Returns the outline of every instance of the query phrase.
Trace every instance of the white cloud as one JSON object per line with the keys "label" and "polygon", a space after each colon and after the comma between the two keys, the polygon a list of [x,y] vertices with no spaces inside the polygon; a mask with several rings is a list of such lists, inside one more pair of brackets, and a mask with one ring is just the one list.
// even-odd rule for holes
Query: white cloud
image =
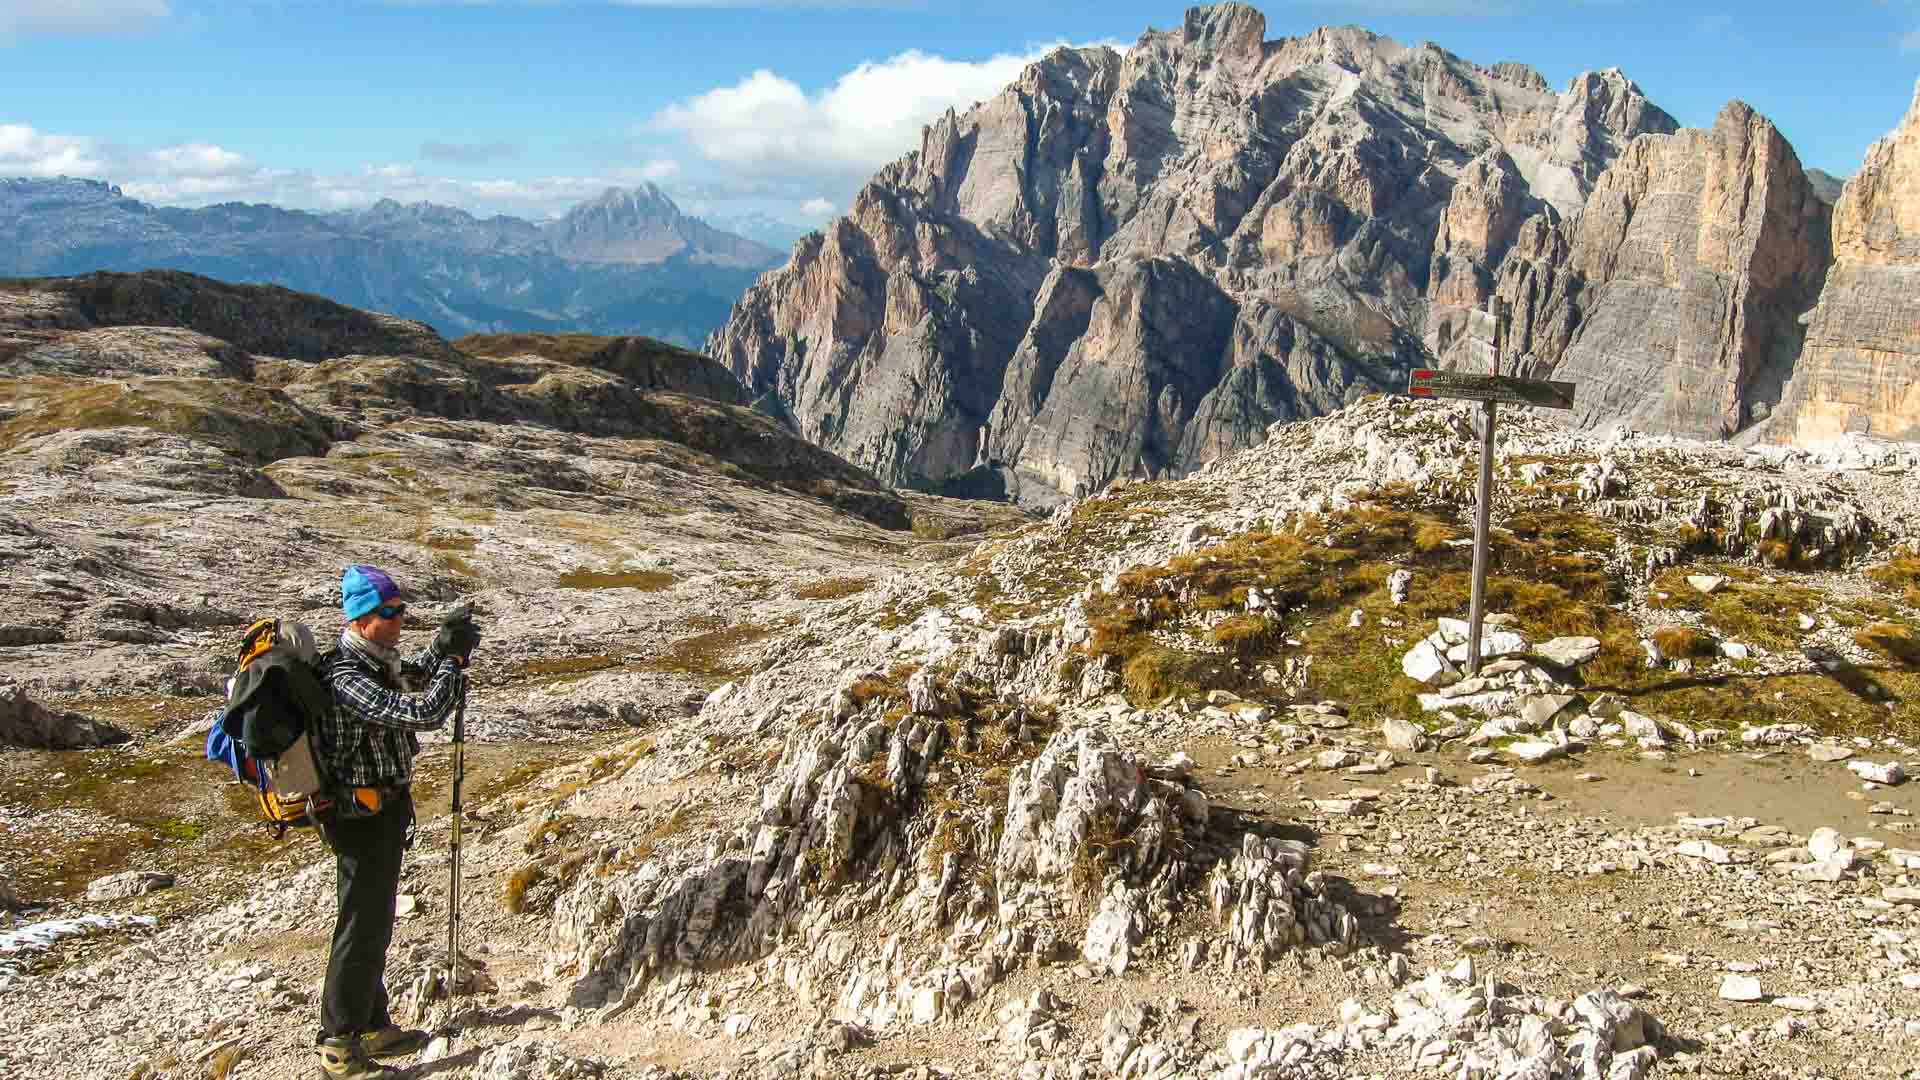
{"label": "white cloud", "polygon": [[1057,45],[1020,55],[1000,54],[979,62],[955,61],[912,49],[883,61],[862,63],[822,92],[810,96],[792,81],[764,68],[730,86],[717,88],[662,110],[652,120],[653,127],[682,133],[706,158],[758,175],[823,177],[842,183],[849,177],[863,179],[882,165],[918,147],[921,128],[949,108],[963,109],[996,95],[1025,68]]}
{"label": "white cloud", "polygon": [[105,167],[106,158],[96,140],[84,137],[44,134],[26,125],[0,124],[0,175],[39,177],[96,174]]}
{"label": "white cloud", "polygon": [[474,164],[513,159],[519,157],[519,148],[513,144],[503,141],[468,143],[427,140],[421,144],[419,152],[421,157],[429,160],[468,164]]}
{"label": "white cloud", "polygon": [[371,163],[346,172],[328,173],[266,166],[238,152],[204,141],[135,150],[92,137],[42,132],[23,124],[0,124],[0,177],[84,177],[118,184],[128,196],[161,205],[200,206],[232,201],[271,203],[290,208],[326,210],[365,206],[381,198],[442,203],[485,213],[503,212],[542,217],[558,214],[607,188],[672,177],[679,169],[673,161],[657,161],[606,176],[559,176],[524,179],[459,179],[425,173],[409,163]]}
{"label": "white cloud", "polygon": [[179,176],[213,176],[237,174],[248,170],[253,166],[245,156],[211,144],[197,142],[145,152],[141,162],[155,172]]}
{"label": "white cloud", "polygon": [[1900,49],[1905,52],[1920,52],[1920,28],[1906,33],[1900,40]]}
{"label": "white cloud", "polygon": [[831,201],[824,198],[812,198],[803,203],[800,209],[801,214],[808,217],[818,218],[829,216],[834,212],[835,204]]}
{"label": "white cloud", "polygon": [[616,175],[628,181],[642,181],[656,183],[673,180],[681,173],[681,167],[677,161],[669,159],[660,159],[648,162],[638,167],[623,168],[616,171]]}
{"label": "white cloud", "polygon": [[[700,9],[705,8],[821,9],[911,9],[922,6],[919,0],[597,0],[601,4],[619,7]],[[570,5],[564,0],[374,0],[382,5],[397,7],[423,7],[588,6],[596,0],[577,0]]]}
{"label": "white cloud", "polygon": [[1312,6],[1323,7],[1335,6],[1386,15],[1442,17],[1461,17],[1480,20],[1490,17],[1538,14],[1568,8],[1615,7],[1634,2],[1634,0],[1306,0]]}
{"label": "white cloud", "polygon": [[0,39],[17,35],[48,34],[91,34],[136,32],[149,24],[168,17],[172,13],[168,0],[0,0]]}

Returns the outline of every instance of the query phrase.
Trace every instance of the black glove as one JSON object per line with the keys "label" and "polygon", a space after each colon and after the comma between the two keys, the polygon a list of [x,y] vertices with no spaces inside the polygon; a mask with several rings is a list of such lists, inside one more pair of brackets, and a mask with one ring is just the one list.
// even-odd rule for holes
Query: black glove
{"label": "black glove", "polygon": [[480,643],[481,635],[477,625],[473,622],[470,607],[463,605],[443,618],[434,642],[434,648],[441,656],[457,659],[463,667],[467,664],[473,651]]}

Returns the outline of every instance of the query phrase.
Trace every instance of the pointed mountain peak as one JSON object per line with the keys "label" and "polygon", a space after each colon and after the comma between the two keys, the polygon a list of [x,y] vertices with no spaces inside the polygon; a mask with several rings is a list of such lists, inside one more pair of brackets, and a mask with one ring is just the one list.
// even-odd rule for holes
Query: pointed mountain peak
{"label": "pointed mountain peak", "polygon": [[1859,171],[1848,181],[1836,205],[1833,232],[1836,256],[1874,265],[1908,265],[1920,261],[1920,87],[1916,88],[1915,100],[1902,121],[1886,135],[1869,146]]}
{"label": "pointed mountain peak", "polygon": [[1250,49],[1257,52],[1263,42],[1267,18],[1259,11],[1243,3],[1229,2],[1210,6],[1189,8],[1185,14],[1184,28],[1186,39],[1222,51],[1243,52]]}
{"label": "pointed mountain peak", "polygon": [[591,212],[630,214],[642,214],[648,216],[674,216],[680,213],[679,208],[669,196],[655,184],[649,181],[631,188],[609,187],[598,196],[575,207],[572,213]]}
{"label": "pointed mountain peak", "polygon": [[630,189],[610,187],[598,196],[574,207],[562,218],[542,226],[554,254],[577,261],[624,263],[655,263],[683,253],[691,259],[729,265],[764,265],[777,260],[778,253],[742,238],[715,229],[698,218],[686,215],[660,187],[648,181]]}

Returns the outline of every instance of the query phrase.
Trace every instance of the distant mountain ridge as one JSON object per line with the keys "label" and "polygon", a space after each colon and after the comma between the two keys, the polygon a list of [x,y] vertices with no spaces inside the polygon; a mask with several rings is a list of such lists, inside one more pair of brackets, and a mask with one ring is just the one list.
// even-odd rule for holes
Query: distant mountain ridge
{"label": "distant mountain ridge", "polygon": [[451,206],[383,200],[365,209],[317,214],[262,204],[229,203],[195,209],[157,206],[127,197],[119,187],[97,179],[0,179],[0,276],[60,276],[103,270],[181,269],[227,280],[271,283],[426,322],[445,334],[512,331],[639,333],[682,344],[696,344],[724,320],[731,303],[761,271],[781,263],[784,253],[687,216],[655,185],[609,190],[553,222],[537,223],[505,215],[481,218]]}

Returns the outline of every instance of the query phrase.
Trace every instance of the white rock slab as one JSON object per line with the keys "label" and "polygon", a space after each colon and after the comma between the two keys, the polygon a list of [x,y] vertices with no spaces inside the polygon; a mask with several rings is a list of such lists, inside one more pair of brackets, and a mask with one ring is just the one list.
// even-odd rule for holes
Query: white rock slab
{"label": "white rock slab", "polygon": [[1892,786],[1904,783],[1907,777],[1904,767],[1898,762],[1877,763],[1861,760],[1848,762],[1846,767],[1864,781]]}
{"label": "white rock slab", "polygon": [[1581,636],[1555,637],[1534,649],[1535,654],[1561,667],[1574,667],[1589,662],[1597,656],[1601,648],[1601,643],[1597,638]]}
{"label": "white rock slab", "polygon": [[1700,859],[1716,864],[1724,865],[1732,862],[1731,853],[1725,848],[1706,840],[1688,840],[1676,846],[1675,853],[1687,857]]}
{"label": "white rock slab", "polygon": [[102,877],[89,883],[86,894],[88,901],[103,902],[125,899],[172,887],[176,881],[172,874],[159,871],[132,870]]}
{"label": "white rock slab", "polygon": [[1451,672],[1453,667],[1441,650],[1428,641],[1422,640],[1404,655],[1402,661],[1402,671],[1405,676],[1423,684],[1430,684],[1443,673]]}
{"label": "white rock slab", "polygon": [[1418,725],[1397,716],[1387,716],[1382,723],[1382,737],[1385,744],[1389,749],[1411,752],[1417,751],[1423,748],[1427,741],[1425,733]]}
{"label": "white rock slab", "polygon": [[1567,748],[1559,743],[1542,740],[1528,740],[1511,744],[1505,749],[1508,754],[1524,763],[1537,764],[1552,760],[1565,754]]}
{"label": "white rock slab", "polygon": [[1830,858],[1843,848],[1848,846],[1844,838],[1836,829],[1829,827],[1820,827],[1815,830],[1809,838],[1807,845],[1808,850],[1814,859],[1818,860]]}

